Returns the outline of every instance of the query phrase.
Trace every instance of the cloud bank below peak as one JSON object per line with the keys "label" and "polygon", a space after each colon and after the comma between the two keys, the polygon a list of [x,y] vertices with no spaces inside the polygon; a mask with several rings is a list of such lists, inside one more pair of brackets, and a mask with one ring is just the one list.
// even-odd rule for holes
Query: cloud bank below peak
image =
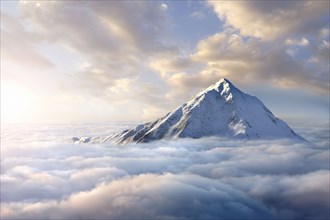
{"label": "cloud bank below peak", "polygon": [[[1,218],[8,219],[45,218],[50,219],[89,218],[155,218],[180,219],[184,218],[203,219],[215,219],[222,218],[241,219],[242,217],[252,219],[281,219],[326,218],[329,210],[329,180],[328,127],[324,130],[314,126],[303,127],[302,135],[308,139],[313,140],[313,144],[294,143],[288,140],[264,141],[236,141],[216,138],[186,139],[175,141],[161,141],[148,144],[129,144],[124,146],[96,145],[72,145],[58,140],[73,132],[102,133],[121,128],[89,125],[87,131],[85,126],[62,127],[58,126],[33,127],[33,135],[24,140],[16,140],[14,135],[7,135],[2,147],[1,162]],[[7,134],[27,134],[32,133],[17,126],[6,129]]]}

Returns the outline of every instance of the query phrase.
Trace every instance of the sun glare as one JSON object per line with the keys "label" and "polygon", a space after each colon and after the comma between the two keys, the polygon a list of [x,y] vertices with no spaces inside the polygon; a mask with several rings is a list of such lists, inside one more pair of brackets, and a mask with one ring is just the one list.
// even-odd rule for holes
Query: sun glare
{"label": "sun glare", "polygon": [[2,85],[1,92],[1,122],[11,122],[9,123],[21,121],[20,120],[20,119],[24,119],[27,111],[28,111],[30,101],[32,96],[30,92],[23,88],[13,84],[5,84],[7,85]]}

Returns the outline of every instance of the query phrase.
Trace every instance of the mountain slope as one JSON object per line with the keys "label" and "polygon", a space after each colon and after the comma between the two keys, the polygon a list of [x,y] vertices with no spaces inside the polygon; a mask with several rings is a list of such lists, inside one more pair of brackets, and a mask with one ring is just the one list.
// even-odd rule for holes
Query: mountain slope
{"label": "mountain slope", "polygon": [[299,136],[283,121],[275,117],[271,112],[260,100],[253,96],[246,94],[238,89],[227,79],[221,79],[221,80],[195,95],[193,98],[165,116],[155,121],[140,125],[136,127],[108,137],[105,141],[110,140],[116,143],[120,144],[132,142],[147,142],[164,138],[185,138],[183,137],[198,138],[208,136],[220,136],[232,138],[261,139],[288,138],[303,139]]}

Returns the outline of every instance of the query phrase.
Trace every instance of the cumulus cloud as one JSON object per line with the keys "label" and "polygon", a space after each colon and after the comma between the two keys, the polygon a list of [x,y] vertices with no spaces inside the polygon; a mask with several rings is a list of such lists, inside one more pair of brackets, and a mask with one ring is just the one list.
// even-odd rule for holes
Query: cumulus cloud
{"label": "cumulus cloud", "polygon": [[[264,44],[258,40],[253,38],[246,40],[242,37],[238,35],[219,33],[205,40],[200,42],[197,47],[197,52],[194,57],[195,59],[209,62],[208,68],[212,68],[215,71],[222,72],[221,74],[236,78],[243,78],[247,81],[252,81],[256,79],[275,83],[281,86],[290,86],[299,87],[302,83],[306,85],[311,85],[317,91],[326,91],[329,83],[324,80],[315,80],[315,78],[321,78],[320,73],[316,71],[312,71],[302,62],[293,58],[286,53],[287,47],[280,44],[271,45],[267,44]],[[307,44],[303,39],[302,42],[289,42],[298,44]]]}
{"label": "cumulus cloud", "polygon": [[[323,93],[327,93],[329,85],[327,80],[328,74],[328,62],[326,61],[328,54],[327,41],[313,49],[307,49],[315,51],[312,65],[305,60],[302,61],[295,59],[295,54],[300,53],[299,49],[288,47],[287,44],[292,44],[291,47],[302,46],[308,46],[304,38],[300,41],[288,40],[286,44],[277,43],[273,44],[264,43],[257,39],[253,38],[246,39],[238,34],[218,33],[198,43],[195,53],[183,60],[177,59],[177,62],[170,58],[167,62],[163,60],[162,64],[165,68],[159,68],[160,74],[169,76],[165,79],[172,89],[167,96],[171,97],[186,97],[192,90],[197,88],[201,89],[222,77],[228,78],[235,82],[242,84],[256,86],[261,83],[288,89],[306,87],[310,88],[309,92]],[[184,69],[176,63],[188,65]],[[194,71],[197,66],[200,71]]]}
{"label": "cumulus cloud", "polygon": [[236,2],[232,1],[225,2],[209,1],[209,3],[214,9],[221,20],[225,20],[226,24],[235,28],[239,29],[241,34],[260,38],[263,40],[272,40],[289,36],[293,36],[297,34],[310,34],[328,25],[328,14],[329,2],[325,1],[275,1],[271,2],[253,1]]}
{"label": "cumulus cloud", "polygon": [[[105,135],[131,126],[126,124],[110,126],[90,125],[67,126],[63,127],[59,126],[35,127],[31,128],[15,126],[2,128],[6,138],[2,140],[1,159],[1,219],[29,219],[108,218],[143,218],[180,219],[184,218],[203,219],[243,219],[294,219],[313,218],[322,219],[327,218],[329,210],[329,135],[328,128],[325,124],[313,126],[302,124],[299,130],[304,137],[314,143],[294,143],[289,140],[267,141],[235,141],[218,138],[186,139],[172,141],[166,140],[144,144],[130,144],[122,146],[112,146],[108,144],[82,145],[67,144],[68,135],[76,135],[78,131],[86,135]],[[28,139],[17,139],[16,137],[24,134]]]}
{"label": "cumulus cloud", "polygon": [[239,2],[231,1],[225,2],[209,1],[208,4],[212,7],[219,18],[224,23],[223,30],[199,41],[196,46],[195,51],[185,56],[168,56],[154,62],[152,66],[154,70],[158,71],[168,84],[170,89],[167,97],[188,97],[189,91],[198,88],[202,88],[222,77],[226,77],[242,84],[247,84],[256,86],[261,83],[283,88],[296,88],[300,89],[308,87],[310,92],[319,93],[327,93],[329,86],[328,80],[329,70],[329,49],[328,45],[329,23],[328,2],[302,2],[292,1],[270,2],[251,1]]}
{"label": "cumulus cloud", "polygon": [[225,77],[242,84],[257,85],[262,83],[286,89],[309,87],[309,92],[320,93],[327,93],[329,86],[328,78],[329,72],[329,44],[327,40],[324,36],[317,40],[309,40],[305,38],[288,38],[284,41],[263,42],[259,39],[252,37],[247,38],[236,32],[231,31],[229,32],[219,32],[199,42],[196,47],[196,51],[190,55],[183,58],[170,57],[154,63],[154,67],[166,80],[172,90],[167,95],[177,97],[183,96],[194,88],[202,88],[215,81],[220,78]]}

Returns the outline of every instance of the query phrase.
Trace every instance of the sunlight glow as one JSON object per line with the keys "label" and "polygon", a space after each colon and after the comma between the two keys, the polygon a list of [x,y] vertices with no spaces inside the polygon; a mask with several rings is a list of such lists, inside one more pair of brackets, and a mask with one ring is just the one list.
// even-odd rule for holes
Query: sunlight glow
{"label": "sunlight glow", "polygon": [[24,118],[25,115],[30,106],[31,105],[29,105],[32,100],[32,94],[28,91],[25,89],[14,84],[5,84],[7,85],[2,85],[1,92],[1,107],[2,121],[0,122],[16,122],[23,118]]}

